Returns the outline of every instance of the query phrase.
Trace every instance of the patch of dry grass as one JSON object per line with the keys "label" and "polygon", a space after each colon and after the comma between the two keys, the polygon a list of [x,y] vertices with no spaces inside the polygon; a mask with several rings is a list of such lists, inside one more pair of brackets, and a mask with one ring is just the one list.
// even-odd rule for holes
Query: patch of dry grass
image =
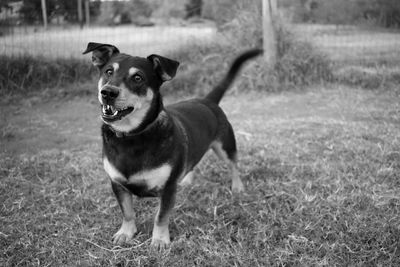
{"label": "patch of dry grass", "polygon": [[400,264],[399,244],[400,236],[400,141],[398,137],[400,124],[399,95],[394,92],[381,93],[341,87],[321,90],[319,87],[304,94],[288,93],[267,96],[257,93],[225,97],[222,104],[234,126],[240,151],[240,172],[246,187],[246,194],[234,197],[229,190],[230,183],[226,168],[210,153],[197,168],[197,179],[193,186],[179,191],[175,213],[171,221],[172,246],[161,254],[149,250],[151,231],[156,201],[151,199],[136,202],[138,234],[132,242],[123,247],[114,247],[111,242],[112,234],[119,228],[120,212],[100,163],[100,145],[87,145],[66,150],[47,150],[34,155],[23,155],[12,157],[3,154],[0,161],[0,248],[0,266],[255,266],[396,266]]}

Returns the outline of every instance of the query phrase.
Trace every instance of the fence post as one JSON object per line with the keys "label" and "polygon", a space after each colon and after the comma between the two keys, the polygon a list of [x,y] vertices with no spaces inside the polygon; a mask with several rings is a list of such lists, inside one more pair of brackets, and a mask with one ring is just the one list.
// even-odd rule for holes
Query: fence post
{"label": "fence post", "polygon": [[89,0],[85,0],[85,15],[86,23],[86,27],[89,27],[90,23],[90,15],[89,4]]}
{"label": "fence post", "polygon": [[41,0],[42,13],[43,19],[44,29],[46,30],[48,25],[47,18],[46,0]]}
{"label": "fence post", "polygon": [[277,50],[276,45],[276,37],[274,23],[275,16],[277,8],[277,4],[276,0],[262,0],[262,5],[263,27],[263,40],[264,56],[267,63],[269,67],[275,67]]}
{"label": "fence post", "polygon": [[83,26],[83,17],[82,4],[82,0],[77,0],[77,5],[78,15],[78,19],[80,27],[81,29]]}

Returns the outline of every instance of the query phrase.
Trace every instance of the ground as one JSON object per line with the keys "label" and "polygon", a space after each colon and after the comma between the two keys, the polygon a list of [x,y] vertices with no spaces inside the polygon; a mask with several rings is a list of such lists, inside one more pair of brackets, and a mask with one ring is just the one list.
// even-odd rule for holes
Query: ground
{"label": "ground", "polygon": [[[37,94],[11,104],[2,103],[0,113],[5,115],[0,122],[0,204],[0,266],[266,266],[398,266],[400,262],[400,138],[400,94],[393,90],[372,91],[338,85],[327,85],[309,88],[304,91],[273,94],[257,92],[236,95],[230,94],[223,99],[222,106],[233,125],[238,140],[240,173],[247,191],[241,195],[231,194],[227,168],[210,152],[196,169],[196,181],[193,186],[180,189],[171,225],[172,246],[162,253],[149,250],[156,200],[146,199],[136,201],[138,234],[131,243],[121,247],[113,246],[111,239],[121,224],[120,212],[101,164],[101,141],[99,135],[99,109],[95,94],[50,98],[44,102]],[[168,96],[167,103],[176,101],[175,97]]]}

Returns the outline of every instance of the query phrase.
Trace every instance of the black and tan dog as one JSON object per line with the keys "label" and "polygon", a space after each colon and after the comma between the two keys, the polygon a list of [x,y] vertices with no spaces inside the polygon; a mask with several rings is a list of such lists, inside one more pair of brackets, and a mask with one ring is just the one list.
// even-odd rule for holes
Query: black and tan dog
{"label": "black and tan dog", "polygon": [[232,190],[239,192],[244,189],[236,167],[236,144],[233,130],[224,113],[218,105],[225,92],[233,81],[241,66],[245,61],[256,56],[262,52],[259,48],[245,52],[234,61],[226,76],[205,98],[189,100],[164,107],[159,90],[162,83],[173,78],[177,71],[179,62],[157,55],[151,55],[146,58],[136,57],[121,53],[114,45],[95,43],[89,43],[83,54],[92,52],[92,62],[100,71],[98,86],[98,98],[101,104],[101,117],[104,123],[102,127],[104,168],[110,177],[113,190],[123,213],[122,226],[114,236],[114,242],[120,244],[130,240],[137,231],[135,223],[132,196],[145,197],[159,197],[160,201],[159,208],[155,218],[152,239],[152,247],[163,248],[171,242],[168,227],[170,213],[174,204],[178,181],[183,178],[180,184],[189,184],[193,179],[192,170],[208,149],[212,148],[216,154],[228,164],[232,173]]}

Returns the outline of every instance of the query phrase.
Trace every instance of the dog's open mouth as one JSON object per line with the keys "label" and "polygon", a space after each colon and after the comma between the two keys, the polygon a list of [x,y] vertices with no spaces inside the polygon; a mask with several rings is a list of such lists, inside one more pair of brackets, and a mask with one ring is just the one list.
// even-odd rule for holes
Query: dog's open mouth
{"label": "dog's open mouth", "polygon": [[111,122],[122,119],[122,118],[130,113],[134,110],[134,107],[129,107],[121,109],[118,109],[111,105],[103,105],[102,108],[102,119],[107,122]]}

